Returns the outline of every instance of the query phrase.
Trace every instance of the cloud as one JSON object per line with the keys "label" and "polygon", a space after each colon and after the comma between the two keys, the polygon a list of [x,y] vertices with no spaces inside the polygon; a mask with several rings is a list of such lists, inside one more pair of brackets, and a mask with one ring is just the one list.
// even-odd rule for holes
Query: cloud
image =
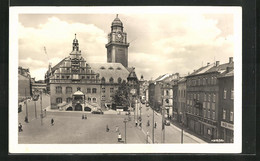
{"label": "cloud", "polygon": [[[233,21],[231,14],[220,14],[216,15],[202,14],[130,14],[120,14],[119,17],[124,25],[124,30],[127,34],[130,45],[128,49],[128,54],[129,66],[134,66],[139,77],[143,74],[146,79],[155,78],[166,73],[177,73],[186,74],[198,68],[202,65],[219,59],[221,63],[227,62],[229,57],[233,56],[234,44]],[[19,59],[21,64],[27,64],[21,60],[33,59],[46,63],[45,67],[48,68],[48,61],[54,65],[67,56],[68,56],[72,49],[72,41],[74,38],[74,33],[77,33],[77,37],[83,57],[89,62],[106,62],[106,50],[105,45],[107,42],[107,35],[110,31],[110,26],[115,16],[110,14],[103,15],[99,14],[86,14],[76,15],[78,14],[65,15],[61,15],[31,16],[35,19],[40,16],[43,20],[42,22],[36,21],[31,22],[30,15],[23,15],[19,27]],[[43,47],[45,46],[47,50],[47,56],[44,52]],[[37,78],[43,79],[43,75],[38,74]],[[39,62],[42,66],[36,68],[41,68],[45,65]],[[28,63],[33,67],[32,63]]]}

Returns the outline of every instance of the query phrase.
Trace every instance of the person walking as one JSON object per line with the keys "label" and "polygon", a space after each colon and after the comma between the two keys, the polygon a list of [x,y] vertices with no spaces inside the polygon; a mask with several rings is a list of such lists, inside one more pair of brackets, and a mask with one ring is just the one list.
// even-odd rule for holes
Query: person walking
{"label": "person walking", "polygon": [[85,113],[84,115],[84,119],[87,119],[87,115]]}
{"label": "person walking", "polygon": [[51,122],[52,127],[54,124],[54,119],[52,117]]}
{"label": "person walking", "polygon": [[109,128],[107,124],[106,127],[106,132],[109,132]]}
{"label": "person walking", "polygon": [[29,117],[25,116],[25,122],[28,123],[28,118]]}
{"label": "person walking", "polygon": [[148,141],[149,137],[149,131],[147,131],[146,136],[146,143],[149,143],[149,139]]}
{"label": "person walking", "polygon": [[22,126],[22,124],[20,122],[18,126],[19,132],[22,132],[23,131]]}
{"label": "person walking", "polygon": [[136,119],[135,121],[135,125],[137,128],[138,123]]}
{"label": "person walking", "polygon": [[157,125],[157,121],[156,123],[155,121],[154,127],[155,129]]}
{"label": "person walking", "polygon": [[85,119],[84,114],[82,114],[82,119]]}
{"label": "person walking", "polygon": [[118,142],[121,142],[122,138],[121,133],[119,133],[118,136]]}

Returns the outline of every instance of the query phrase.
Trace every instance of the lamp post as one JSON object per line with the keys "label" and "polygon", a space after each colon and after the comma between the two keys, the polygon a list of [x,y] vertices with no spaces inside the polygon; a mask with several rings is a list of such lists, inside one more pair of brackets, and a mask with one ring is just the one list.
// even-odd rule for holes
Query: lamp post
{"label": "lamp post", "polygon": [[182,117],[181,124],[181,129],[182,127],[181,132],[181,144],[183,144],[183,113],[181,113]]}
{"label": "lamp post", "polygon": [[42,92],[40,92],[41,97],[40,98],[41,102],[40,100],[41,110],[41,125],[43,125],[43,117],[42,104]]}
{"label": "lamp post", "polygon": [[123,122],[125,123],[125,145],[127,143],[126,140],[126,127],[127,119],[125,118]]}
{"label": "lamp post", "polygon": [[154,144],[154,108],[153,110],[153,124],[152,128],[153,126],[152,133],[152,141]]}

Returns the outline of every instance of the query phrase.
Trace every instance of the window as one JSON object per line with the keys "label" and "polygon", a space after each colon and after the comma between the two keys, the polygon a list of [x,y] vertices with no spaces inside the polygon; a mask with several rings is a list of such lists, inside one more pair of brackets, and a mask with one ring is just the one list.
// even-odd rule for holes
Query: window
{"label": "window", "polygon": [[68,97],[66,100],[67,103],[70,103],[72,100],[72,98]]}
{"label": "window", "polygon": [[203,102],[203,109],[207,108],[206,107],[206,102]]}
{"label": "window", "polygon": [[210,108],[210,102],[208,102],[208,106],[207,106],[209,110]]}
{"label": "window", "polygon": [[208,110],[208,116],[206,117],[210,118],[210,110]]}
{"label": "window", "polygon": [[199,100],[199,96],[201,95],[197,94],[197,100]]}
{"label": "window", "polygon": [[212,110],[216,111],[215,110],[215,103],[212,103]]}
{"label": "window", "polygon": [[211,101],[216,102],[216,95],[214,93],[212,97],[213,97],[213,100]]}
{"label": "window", "polygon": [[208,95],[204,94],[204,101],[207,101],[207,96]]}
{"label": "window", "polygon": [[62,79],[64,79],[64,76],[62,76]]}
{"label": "window", "polygon": [[89,96],[88,98],[88,102],[91,102],[91,98]]}
{"label": "window", "polygon": [[56,102],[57,104],[62,103],[62,98],[58,97],[60,98],[56,98]]}
{"label": "window", "polygon": [[119,76],[118,81],[119,84],[120,82],[121,84],[122,80]]}
{"label": "window", "polygon": [[105,79],[106,78],[102,77],[101,82],[103,84],[105,84]]}
{"label": "window", "polygon": [[212,95],[208,94],[208,99],[209,103],[211,100],[211,96]]}
{"label": "window", "polygon": [[87,93],[91,93],[91,88],[87,88]]}
{"label": "window", "polygon": [[231,99],[234,99],[234,91],[235,90],[231,89]]}
{"label": "window", "polygon": [[223,117],[222,117],[224,121],[226,118],[226,110],[223,109]]}
{"label": "window", "polygon": [[72,87],[66,87],[66,94],[68,94],[72,93]]}
{"label": "window", "polygon": [[215,120],[215,111],[213,111],[212,114],[212,119]]}
{"label": "window", "polygon": [[206,118],[206,110],[204,108],[203,113],[203,117]]}
{"label": "window", "polygon": [[81,91],[81,88],[79,87],[77,87],[77,91]]}
{"label": "window", "polygon": [[97,93],[97,89],[95,88],[93,88],[92,91],[92,93]]}
{"label": "window", "polygon": [[[167,89],[166,91],[166,95],[168,96],[169,95],[169,91]],[[179,92],[180,92],[180,91],[179,90]]]}
{"label": "window", "polygon": [[102,95],[102,98],[100,99],[105,100],[105,95]]}
{"label": "window", "polygon": [[208,82],[208,79],[206,77],[205,80],[205,86]]}
{"label": "window", "polygon": [[67,79],[71,78],[69,77],[71,76],[67,76]]}
{"label": "window", "polygon": [[184,89],[184,98],[186,97],[185,94],[186,96],[186,91]]}
{"label": "window", "polygon": [[109,79],[109,83],[113,83],[114,81],[112,77]]}
{"label": "window", "polygon": [[217,78],[215,77],[214,76],[214,80],[213,84],[216,85]]}
{"label": "window", "polygon": [[61,92],[62,94],[62,87],[61,86],[57,86],[56,89],[56,93],[60,94]]}
{"label": "window", "polygon": [[211,129],[209,127],[207,130],[208,135],[211,135]]}
{"label": "window", "polygon": [[196,94],[194,94],[193,97],[193,99],[196,99]]}
{"label": "window", "polygon": [[199,86],[201,82],[200,81],[200,77],[198,80],[198,84]]}
{"label": "window", "polygon": [[114,93],[114,88],[110,88],[110,93]]}
{"label": "window", "polygon": [[214,79],[212,75],[211,80],[211,84],[214,84]]}
{"label": "window", "polygon": [[102,87],[102,93],[105,93],[105,87]]}
{"label": "window", "polygon": [[97,102],[96,98],[93,98],[92,100],[95,104]]}
{"label": "window", "polygon": [[224,91],[223,98],[226,99],[227,91],[225,88]]}
{"label": "window", "polygon": [[82,79],[85,79],[85,76],[82,76]]}
{"label": "window", "polygon": [[234,117],[233,119],[233,111],[230,111],[230,121],[233,121]]}

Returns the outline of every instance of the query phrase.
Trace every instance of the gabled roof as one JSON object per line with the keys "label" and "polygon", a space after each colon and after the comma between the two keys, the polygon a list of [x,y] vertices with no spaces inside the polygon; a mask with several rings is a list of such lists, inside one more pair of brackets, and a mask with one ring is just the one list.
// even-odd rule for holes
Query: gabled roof
{"label": "gabled roof", "polygon": [[194,72],[187,76],[187,77],[196,75],[204,73],[208,70],[213,67],[214,64],[209,64],[211,65],[204,66],[194,71]]}

